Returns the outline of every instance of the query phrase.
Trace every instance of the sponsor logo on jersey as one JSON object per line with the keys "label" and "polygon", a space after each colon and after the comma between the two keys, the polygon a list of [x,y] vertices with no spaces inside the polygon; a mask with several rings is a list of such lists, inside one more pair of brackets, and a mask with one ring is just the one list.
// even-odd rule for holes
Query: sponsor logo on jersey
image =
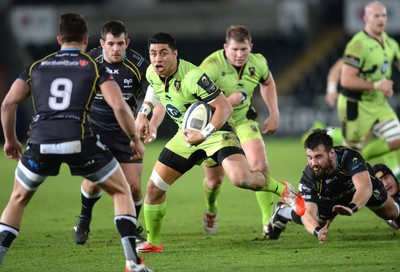
{"label": "sponsor logo on jersey", "polygon": [[84,67],[88,65],[89,63],[89,61],[87,60],[80,60],[79,62],[80,66],[83,66]]}
{"label": "sponsor logo on jersey", "polygon": [[41,61],[40,65],[43,66],[78,66],[80,65],[79,61],[60,60],[61,61],[51,60],[43,60],[45,61]]}
{"label": "sponsor logo on jersey", "polygon": [[328,184],[335,180],[339,179],[338,178],[337,176],[332,177],[334,178],[327,179],[326,178],[325,183]]}
{"label": "sponsor logo on jersey", "polygon": [[173,118],[179,118],[183,115],[182,114],[175,106],[171,104],[167,104],[166,107],[166,112]]}
{"label": "sponsor logo on jersey", "polygon": [[107,74],[108,73],[114,75],[115,74],[119,74],[119,69],[111,69],[108,67],[106,67]]}

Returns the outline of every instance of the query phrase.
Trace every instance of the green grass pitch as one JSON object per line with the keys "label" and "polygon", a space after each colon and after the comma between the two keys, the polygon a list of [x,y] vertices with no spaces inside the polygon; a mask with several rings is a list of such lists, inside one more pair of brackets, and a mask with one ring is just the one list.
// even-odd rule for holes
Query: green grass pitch
{"label": "green grass pitch", "polygon": [[[294,271],[399,271],[399,232],[394,231],[367,209],[363,209],[351,217],[338,217],[332,224],[327,243],[322,245],[301,226],[290,223],[278,241],[262,240],[261,215],[253,192],[234,187],[228,180],[225,181],[219,198],[219,233],[213,237],[205,235],[202,225],[204,206],[202,187],[203,174],[201,167],[195,167],[172,186],[167,193],[167,211],[163,227],[163,238],[164,252],[160,254],[143,255],[149,267],[157,271]],[[124,271],[124,257],[117,231],[113,222],[113,205],[110,198],[105,194],[95,207],[89,240],[84,246],[76,245],[72,239],[72,229],[80,210],[80,177],[69,176],[69,169],[63,166],[60,176],[47,179],[26,209],[19,235],[6,255],[1,271]],[[288,139],[266,138],[266,147],[272,174],[277,180],[286,180],[297,186],[307,159],[299,139]],[[3,154],[0,158],[0,210],[5,207],[13,185],[13,178],[16,162],[6,159]],[[166,142],[161,140],[146,146],[146,152],[142,185],[143,191],[159,152]],[[143,224],[143,214],[138,220]]]}

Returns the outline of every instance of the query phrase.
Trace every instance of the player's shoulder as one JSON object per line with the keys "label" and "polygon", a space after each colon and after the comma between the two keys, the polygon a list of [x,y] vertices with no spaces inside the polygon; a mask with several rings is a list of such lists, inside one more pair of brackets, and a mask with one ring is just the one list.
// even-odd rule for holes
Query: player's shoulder
{"label": "player's shoulder", "polygon": [[99,61],[99,59],[102,59],[103,50],[101,46],[97,46],[99,47],[93,48],[86,53],[92,58],[97,61]]}
{"label": "player's shoulder", "polygon": [[255,62],[259,62],[264,63],[266,62],[266,58],[263,54],[259,53],[250,53],[249,56],[249,60],[251,60]]}
{"label": "player's shoulder", "polygon": [[129,48],[127,49],[126,50],[126,59],[131,62],[135,64],[137,66],[142,66],[142,65],[147,67],[149,64],[149,62],[138,52],[130,48]]}
{"label": "player's shoulder", "polygon": [[389,46],[393,48],[394,46],[395,50],[397,48],[398,50],[399,45],[396,39],[395,39],[391,37],[385,32],[382,34],[384,39],[385,40],[391,45]]}
{"label": "player's shoulder", "polygon": [[179,59],[179,61],[177,73],[177,77],[180,78],[185,78],[189,79],[194,77],[196,78],[200,77],[205,72],[198,66],[197,66],[190,62],[183,59]]}
{"label": "player's shoulder", "polygon": [[208,64],[213,63],[220,63],[225,61],[224,52],[224,50],[222,49],[218,50],[213,52],[209,55],[203,60],[201,65],[200,66],[206,63]]}

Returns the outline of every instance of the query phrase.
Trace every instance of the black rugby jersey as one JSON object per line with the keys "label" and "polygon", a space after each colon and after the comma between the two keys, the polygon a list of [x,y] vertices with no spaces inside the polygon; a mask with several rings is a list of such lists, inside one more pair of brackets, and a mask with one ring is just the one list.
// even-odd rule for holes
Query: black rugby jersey
{"label": "black rugby jersey", "polygon": [[108,73],[103,65],[96,63],[91,57],[77,49],[66,49],[53,53],[27,67],[19,78],[25,81],[30,87],[34,110],[34,114],[29,133],[31,143],[57,143],[74,140],[81,140],[93,135],[88,119],[88,115],[98,86],[107,80],[113,80],[112,76]]}
{"label": "black rugby jersey", "polygon": [[[123,97],[130,107],[136,116],[137,103],[137,99],[141,93],[147,89],[148,83],[145,76],[146,70],[149,65],[149,62],[143,58],[140,54],[131,49],[126,49],[126,54],[122,62],[114,64],[110,64],[105,61],[103,57],[103,50],[101,46],[96,48],[87,53],[94,58],[97,62],[105,64],[109,73],[112,74],[115,80],[119,85],[121,89]],[[106,131],[115,132],[119,132],[122,130],[119,125],[112,110],[103,98],[100,90],[98,90],[93,104],[91,115],[91,122],[95,125]]]}
{"label": "black rugby jersey", "polygon": [[341,146],[334,147],[337,166],[334,172],[329,175],[319,179],[315,178],[312,169],[307,165],[303,173],[303,175],[300,181],[300,190],[306,202],[312,202],[321,205],[321,204],[334,205],[338,204],[347,206],[351,201],[355,192],[355,188],[352,180],[352,176],[363,171],[369,171],[372,184],[380,181],[372,174],[372,170],[370,166],[359,153],[349,148]]}

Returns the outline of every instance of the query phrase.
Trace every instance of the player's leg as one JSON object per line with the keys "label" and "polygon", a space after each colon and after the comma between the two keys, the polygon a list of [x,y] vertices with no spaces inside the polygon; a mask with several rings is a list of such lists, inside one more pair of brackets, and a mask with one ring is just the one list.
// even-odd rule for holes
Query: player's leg
{"label": "player's leg", "polygon": [[[255,138],[242,142],[242,147],[245,153],[248,162],[250,167],[253,171],[257,170],[263,172],[268,172],[268,164],[265,149],[265,144],[261,139]],[[255,192],[257,201],[260,208],[262,214],[262,218],[263,234],[266,237],[268,234],[268,224],[274,210],[273,193],[261,191]]]}
{"label": "player's leg", "polygon": [[222,163],[221,163],[228,177],[232,183],[234,185],[241,188],[257,191],[262,191],[271,192],[281,197],[283,201],[289,205],[295,207],[296,212],[300,215],[304,214],[305,209],[304,206],[304,200],[288,182],[277,182],[270,174],[259,171],[250,171],[250,169],[246,159],[243,153],[240,149],[231,148],[219,150],[224,154],[218,156],[223,158]]}
{"label": "player's leg", "polygon": [[1,216],[0,223],[0,267],[8,249],[13,241],[18,235],[22,218],[26,205],[28,204],[34,193],[34,191],[29,191],[26,189],[15,179],[14,182],[14,187],[8,203],[3,212]]}
{"label": "player's leg", "polygon": [[[129,186],[121,169],[119,166],[117,161],[115,159],[115,166],[112,175],[103,182],[99,183],[99,186],[110,195],[114,202],[114,213],[115,215],[114,220],[121,239],[121,243],[125,254],[126,264],[127,267],[143,267],[143,271],[147,271],[145,265],[141,264],[141,261],[136,252],[136,233],[137,219]],[[98,172],[102,177],[105,172],[104,168]],[[110,168],[108,164],[107,168]]]}
{"label": "player's leg", "polygon": [[[81,153],[70,156],[67,161],[73,175],[81,175],[86,179],[90,180],[110,195],[114,203],[114,220],[121,239],[121,243],[125,254],[126,264],[130,271],[132,267],[143,269],[138,271],[150,271],[141,261],[137,255],[136,250],[136,232],[137,220],[130,188],[118,162],[113,156],[109,150],[96,143],[94,139],[88,139],[81,144],[83,144]],[[88,168],[88,161],[92,162]]]}
{"label": "player's leg", "polygon": [[217,198],[220,192],[221,186],[224,176],[224,172],[222,167],[218,165],[213,166],[204,166],[204,170],[205,176],[203,183],[203,188],[205,199],[206,209],[203,216],[204,228],[205,232],[210,235],[212,234],[216,234],[218,226],[217,219],[217,207],[218,205]]}
{"label": "player's leg", "polygon": [[[26,150],[18,163],[15,176],[13,189],[8,203],[2,213],[0,220],[0,268],[5,256],[14,239],[18,236],[21,223],[25,208],[38,188],[43,183],[47,176],[34,173],[33,170],[27,160],[34,161],[38,165],[42,165],[42,157],[39,155],[33,155],[33,150],[37,150],[36,145],[30,144],[30,148]],[[44,173],[56,165],[54,173],[58,171],[57,161],[54,160],[50,163],[43,163],[49,168],[43,167],[40,169]],[[31,160],[33,156],[36,160]]]}
{"label": "player's leg", "polygon": [[[161,240],[161,234],[163,219],[166,213],[166,193],[169,188],[182,174],[172,168],[167,166],[158,160],[153,169],[150,179],[147,184],[145,200],[143,208],[147,233],[147,241],[138,246],[137,251],[143,253],[157,253],[163,251]],[[161,153],[160,157],[164,156]]]}
{"label": "player's leg", "polygon": [[86,243],[90,230],[90,225],[92,218],[92,211],[95,204],[102,196],[102,190],[96,185],[88,179],[83,179],[81,186],[81,211],[76,223],[74,227],[72,232],[74,241],[78,244],[82,245]]}
{"label": "player's leg", "polygon": [[[141,188],[141,177],[143,169],[143,165],[142,161],[132,161],[129,163],[120,163],[120,165],[126,178],[131,189],[132,197],[134,202],[134,206],[138,220],[144,200]],[[137,231],[137,243],[142,242],[146,240],[141,234],[143,231],[143,227],[138,224]]]}

